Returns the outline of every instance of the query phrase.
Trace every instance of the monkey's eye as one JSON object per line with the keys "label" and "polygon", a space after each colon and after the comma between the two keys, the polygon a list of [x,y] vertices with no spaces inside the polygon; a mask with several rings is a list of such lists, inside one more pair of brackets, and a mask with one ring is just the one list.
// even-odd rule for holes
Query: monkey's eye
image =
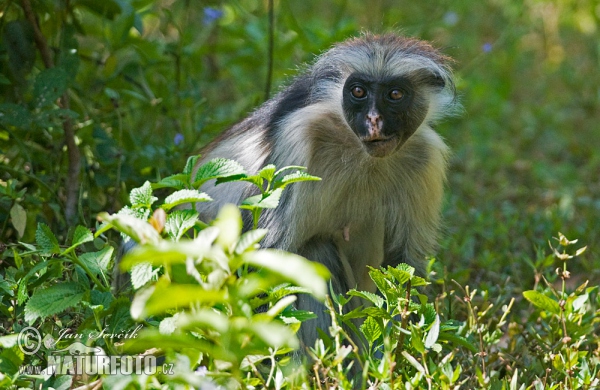
{"label": "monkey's eye", "polygon": [[398,89],[392,89],[389,94],[389,98],[393,100],[400,100],[404,95],[402,91]]}
{"label": "monkey's eye", "polygon": [[366,92],[363,88],[359,86],[354,86],[351,91],[352,95],[356,98],[362,98],[366,96]]}

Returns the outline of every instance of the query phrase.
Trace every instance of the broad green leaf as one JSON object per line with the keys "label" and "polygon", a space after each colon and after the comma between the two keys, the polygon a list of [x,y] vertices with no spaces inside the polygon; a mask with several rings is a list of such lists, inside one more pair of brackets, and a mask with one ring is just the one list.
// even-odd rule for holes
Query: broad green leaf
{"label": "broad green leaf", "polygon": [[449,342],[457,346],[461,346],[467,349],[473,353],[479,352],[479,349],[465,338],[461,336],[458,336],[452,333],[448,332],[441,332],[437,340],[444,340]]}
{"label": "broad green leaf", "polygon": [[36,107],[46,107],[54,104],[57,99],[64,94],[68,86],[68,75],[64,69],[57,67],[46,69],[39,73],[35,79],[33,93]]}
{"label": "broad green leaf", "polygon": [[152,265],[148,262],[143,262],[135,264],[131,268],[131,283],[134,289],[137,290],[144,286],[154,278],[155,274]]}
{"label": "broad green leaf", "polygon": [[78,225],[75,230],[74,234],[73,235],[72,246],[78,246],[84,243],[93,241],[94,237],[90,230],[83,226],[79,225]]}
{"label": "broad green leaf", "polygon": [[198,285],[174,284],[168,284],[161,280],[156,285],[143,290],[137,293],[134,298],[132,303],[131,310],[132,317],[136,320],[143,319],[154,315],[163,314],[170,310],[179,310],[188,308],[194,303],[212,304],[223,303],[227,302],[225,291],[221,291],[207,290],[203,287]]}
{"label": "broad green leaf", "polygon": [[271,249],[266,249],[262,250],[243,253],[242,258],[243,262],[252,266],[266,269],[279,275],[291,282],[310,291],[312,295],[321,300],[324,299],[327,293],[327,286],[325,279],[329,278],[329,272],[327,268],[321,264],[310,261],[300,256],[293,254]]}
{"label": "broad green leaf", "polygon": [[320,181],[321,178],[314,176],[308,174],[308,173],[301,171],[297,171],[297,172],[284,176],[281,180],[277,180],[274,184],[274,188],[285,188],[287,185],[298,182],[313,181]]}
{"label": "broad green leaf", "polygon": [[32,116],[29,110],[24,107],[23,106],[11,103],[2,103],[0,106],[0,123],[5,125],[14,126],[18,128],[27,129],[31,126],[31,118]]}
{"label": "broad green leaf", "polygon": [[185,232],[194,226],[198,220],[199,216],[198,212],[194,210],[188,209],[183,210],[176,210],[169,214],[165,226],[165,230],[174,241],[179,241],[181,237],[185,234]]}
{"label": "broad green leaf", "polygon": [[367,317],[367,318],[360,327],[361,331],[365,336],[368,342],[372,344],[380,337],[382,333],[378,323],[375,319],[371,317]]}
{"label": "broad green leaf", "polygon": [[424,278],[417,276],[413,276],[411,279],[411,285],[412,287],[416,287],[425,286],[429,284]]}
{"label": "broad green leaf", "polygon": [[559,315],[561,310],[559,305],[556,301],[537,291],[533,290],[529,290],[524,292],[523,291],[523,296],[534,305],[539,308],[547,311],[554,314]]}
{"label": "broad green leaf", "polygon": [[253,209],[257,208],[264,209],[270,209],[275,208],[278,206],[283,190],[282,188],[277,188],[269,194],[265,196],[261,194],[247,198],[241,203],[240,208],[245,209]]}
{"label": "broad green leaf", "polygon": [[153,189],[166,188],[173,188],[179,190],[184,189],[188,186],[189,180],[189,174],[177,174],[173,175],[163,178],[160,182],[151,184]]}
{"label": "broad green leaf", "polygon": [[256,321],[249,324],[249,330],[261,339],[268,345],[273,348],[278,349],[284,347],[296,349],[299,345],[298,339],[294,333],[289,327],[277,322],[270,322]]}
{"label": "broad green leaf", "polygon": [[365,299],[373,304],[377,307],[380,308],[382,307],[384,303],[384,299],[379,295],[372,293],[364,291],[363,291],[352,290],[348,292],[348,295],[352,296],[356,296]]}
{"label": "broad green leaf", "polygon": [[246,175],[246,172],[240,164],[232,160],[222,158],[218,158],[209,161],[198,168],[193,180],[193,187],[197,188],[205,182],[209,180],[229,177],[234,176],[242,176]]}
{"label": "broad green leaf", "polygon": [[212,225],[219,229],[219,234],[216,242],[224,248],[232,248],[239,239],[242,227],[242,220],[240,210],[233,205],[229,204],[223,207],[219,212],[216,219],[214,220]]}
{"label": "broad green leaf", "polygon": [[114,251],[114,248],[110,246],[106,246],[106,247],[99,251],[95,252],[88,252],[80,255],[79,260],[92,272],[97,275],[102,274],[108,274],[109,272],[108,267]]}
{"label": "broad green leaf", "polygon": [[393,276],[400,285],[403,285],[408,282],[413,275],[414,273],[414,268],[413,268],[409,270],[401,269],[393,267],[387,267],[387,272]]}
{"label": "broad green leaf", "polygon": [[74,6],[82,6],[86,8],[101,17],[112,20],[119,14],[122,12],[121,7],[117,1],[113,0],[104,0],[100,1],[94,0],[78,0],[74,1]]}
{"label": "broad green leaf", "polygon": [[15,203],[10,211],[11,222],[17,231],[19,239],[22,237],[25,231],[27,219],[27,215],[26,211],[19,203]]}
{"label": "broad green leaf", "polygon": [[440,330],[440,322],[439,315],[436,315],[435,319],[431,327],[428,332],[424,342],[425,348],[429,349],[433,347],[433,346],[437,341],[439,336]]}
{"label": "broad green leaf", "polygon": [[266,180],[270,183],[273,179],[275,174],[276,166],[272,164],[269,164],[262,168],[257,174],[257,175]]}
{"label": "broad green leaf", "polygon": [[82,286],[78,283],[72,282],[57,284],[44,289],[40,289],[36,290],[25,306],[25,319],[30,325],[38,318],[44,319],[49,316],[63,311],[70,307],[76,306],[81,300],[85,293]]}
{"label": "broad green leaf", "polygon": [[60,249],[58,241],[50,229],[47,225],[39,222],[36,232],[36,243],[40,248],[42,255],[50,255],[60,253]]}
{"label": "broad green leaf", "polygon": [[201,231],[197,238],[193,240],[183,240],[176,242],[163,240],[154,245],[141,245],[137,246],[127,253],[121,260],[120,267],[123,271],[130,269],[134,264],[145,263],[149,263],[155,266],[173,264],[185,264],[186,258],[201,259],[211,250],[211,246],[217,237],[220,230],[212,226]]}
{"label": "broad green leaf", "polygon": [[126,234],[139,244],[151,243],[154,244],[159,242],[160,238],[159,234],[151,225],[146,222],[129,215],[122,215],[116,214],[110,215],[107,213],[99,213],[98,218],[111,224],[119,231]]}
{"label": "broad green leaf", "polygon": [[255,229],[257,230],[252,230],[242,234],[237,243],[235,249],[235,254],[239,255],[252,248],[260,241],[264,238],[268,231],[265,229]]}
{"label": "broad green leaf", "polygon": [[133,207],[144,207],[149,208],[158,198],[152,196],[152,186],[147,180],[142,186],[138,188],[134,188],[130,193],[130,202]]}
{"label": "broad green leaf", "polygon": [[165,203],[161,207],[167,211],[179,205],[188,203],[203,202],[211,201],[213,199],[205,193],[201,192],[197,190],[184,189],[176,192],[172,194],[165,199]]}

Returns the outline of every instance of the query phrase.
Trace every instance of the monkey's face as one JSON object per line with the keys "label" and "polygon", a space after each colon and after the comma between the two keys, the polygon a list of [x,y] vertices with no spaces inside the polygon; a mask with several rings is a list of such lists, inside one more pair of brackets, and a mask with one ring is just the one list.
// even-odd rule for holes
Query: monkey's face
{"label": "monkey's face", "polygon": [[409,77],[400,76],[388,77],[376,77],[359,73],[354,73],[348,77],[343,88],[343,100],[342,105],[346,121],[362,143],[368,154],[374,157],[385,157],[397,150],[403,145],[422,123],[427,113],[427,105],[424,98],[420,96]]}

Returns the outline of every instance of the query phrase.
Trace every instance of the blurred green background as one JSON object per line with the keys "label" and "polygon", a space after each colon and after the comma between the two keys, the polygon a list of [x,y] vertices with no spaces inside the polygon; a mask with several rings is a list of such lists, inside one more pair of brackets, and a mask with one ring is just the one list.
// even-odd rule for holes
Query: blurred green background
{"label": "blurred green background", "polygon": [[[500,285],[512,292],[532,283],[550,250],[547,241],[559,231],[591,248],[570,266],[576,282],[588,278],[600,282],[600,253],[595,244],[600,238],[600,2],[591,0],[526,0],[398,1],[387,0],[274,1],[273,93],[297,73],[301,64],[309,62],[334,43],[366,31],[394,31],[428,40],[454,59],[458,91],[465,113],[436,127],[453,150],[445,207],[445,233],[435,269],[444,276],[486,288]],[[47,223],[56,233],[68,234],[64,213],[68,160],[61,124],[65,117],[72,118],[82,159],[77,221],[93,227],[98,211],[116,211],[126,203],[128,190],[182,169],[187,157],[264,101],[269,59],[268,1],[114,0],[29,0],[60,74],[50,82],[20,0],[0,2],[0,242],[33,241],[37,221]],[[53,83],[57,92],[68,88],[70,111],[63,111],[44,99],[43,87]],[[27,222],[22,238],[15,224],[15,203],[25,209]]]}

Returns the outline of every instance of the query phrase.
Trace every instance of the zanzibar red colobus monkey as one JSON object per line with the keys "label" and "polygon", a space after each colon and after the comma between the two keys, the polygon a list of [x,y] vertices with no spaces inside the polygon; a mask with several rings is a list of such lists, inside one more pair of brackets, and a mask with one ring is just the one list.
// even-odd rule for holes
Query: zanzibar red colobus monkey
{"label": "zanzibar red colobus monkey", "polygon": [[[437,121],[455,111],[456,101],[449,60],[426,42],[393,34],[377,35],[367,34],[338,44],[323,54],[288,86],[245,119],[224,133],[204,150],[201,163],[219,157],[236,160],[250,172],[255,172],[267,164],[305,166],[310,174],[321,177],[322,181],[296,184],[286,189],[278,207],[262,214],[258,225],[269,230],[261,245],[296,253],[327,266],[332,275],[332,288],[337,293],[344,293],[351,288],[374,291],[367,267],[393,266],[403,262],[422,269],[425,257],[435,249],[440,221],[440,212],[447,164],[448,148],[431,126]],[[216,185],[212,181],[201,188],[217,201],[200,205],[199,210],[204,220],[214,218],[219,208],[227,203],[237,204],[254,193],[250,183],[239,182]],[[312,346],[317,336],[316,328],[327,329],[331,322],[322,305],[308,296],[298,296],[297,308],[315,312],[320,318],[302,325],[300,337],[305,346]]]}

